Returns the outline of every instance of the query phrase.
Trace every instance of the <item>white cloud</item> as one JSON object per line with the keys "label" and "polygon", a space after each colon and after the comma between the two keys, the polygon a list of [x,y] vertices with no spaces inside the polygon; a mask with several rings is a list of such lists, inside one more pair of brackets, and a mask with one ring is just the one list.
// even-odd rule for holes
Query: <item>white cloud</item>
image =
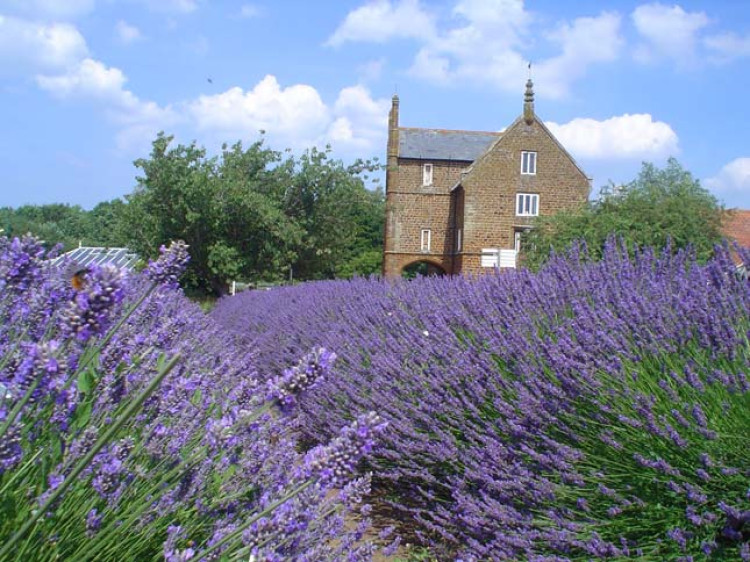
{"label": "white cloud", "polygon": [[742,36],[732,33],[725,33],[706,37],[703,41],[704,45],[712,54],[715,62],[727,62],[737,58],[750,57],[750,34]]}
{"label": "white cloud", "polygon": [[635,53],[636,59],[642,62],[647,62],[664,58],[672,59],[682,64],[689,64],[693,62],[698,32],[712,22],[704,12],[686,12],[680,5],[668,6],[658,3],[638,6],[633,12],[631,17],[638,33],[646,40],[637,47]]}
{"label": "white cloud", "polygon": [[75,63],[87,54],[88,50],[85,39],[75,27],[66,23],[54,23],[48,24],[29,21],[9,16],[0,16],[0,60],[5,68],[15,67],[22,68],[30,66],[34,69],[59,69]]}
{"label": "white cloud", "polygon": [[[483,17],[480,11],[462,12],[477,18],[464,27],[454,29],[419,52],[411,71],[418,76],[440,82],[456,82],[467,79],[480,84],[484,83],[504,91],[517,92],[526,77],[527,58],[523,56],[524,38],[529,32],[530,16],[522,17],[517,10],[501,10],[495,18]],[[562,23],[545,38],[557,47],[561,53],[534,64],[533,71],[538,93],[544,97],[558,98],[567,94],[572,83],[586,74],[589,65],[614,60],[619,56],[622,40],[619,33],[620,19],[616,14],[604,13],[599,16],[579,18],[570,23]],[[522,2],[505,2],[515,4],[522,10]]]}
{"label": "white cloud", "polygon": [[46,19],[50,20],[69,19],[90,13],[94,8],[95,4],[95,0],[6,0],[4,4],[3,8],[11,12],[20,14],[37,19]]}
{"label": "white cloud", "polygon": [[260,130],[266,130],[285,137],[298,136],[301,142],[308,143],[315,138],[330,120],[329,111],[314,88],[307,85],[294,85],[282,89],[275,77],[269,74],[259,82],[252,90],[246,91],[237,86],[217,95],[201,96],[189,105],[189,110],[199,129],[217,132],[225,135],[254,136]]}
{"label": "white cloud", "polygon": [[257,5],[251,4],[246,4],[240,7],[240,17],[247,18],[252,18],[257,17],[260,13],[260,9]]}
{"label": "white cloud", "polygon": [[368,149],[375,148],[384,142],[389,101],[385,100],[374,100],[362,85],[342,89],[332,107],[327,106],[315,88],[309,85],[299,84],[283,88],[274,76],[268,75],[251,90],[245,91],[241,88],[235,87],[217,95],[203,96],[187,104],[187,112],[199,130],[214,134],[222,139],[255,137],[260,129],[266,131],[273,141],[295,149],[301,149],[330,142],[338,149],[364,148]]}
{"label": "white cloud", "polygon": [[82,61],[77,66],[67,73],[55,76],[37,75],[37,82],[41,88],[50,92],[54,95],[63,98],[80,95],[102,98],[111,98],[119,96],[123,90],[126,79],[122,71],[116,68],[108,68],[101,62],[88,58]]}
{"label": "white cloud", "polygon": [[453,9],[453,14],[460,17],[469,22],[469,26],[463,28],[464,32],[459,32],[460,35],[465,35],[465,31],[478,31],[484,34],[488,32],[497,34],[495,40],[503,42],[505,46],[511,46],[519,43],[520,36],[525,34],[532,19],[531,14],[525,10],[523,0],[460,0]]}
{"label": "white cloud", "polygon": [[721,195],[750,195],[750,157],[741,157],[734,160],[723,166],[716,176],[706,179],[703,183],[709,188]]}
{"label": "white cloud", "polygon": [[117,137],[118,147],[126,149],[140,147],[152,139],[158,131],[172,125],[178,121],[177,115],[171,107],[161,107],[152,101],[142,100],[124,87],[127,79],[119,68],[108,67],[99,61],[87,58],[65,73],[53,76],[39,75],[35,78],[39,86],[53,95],[63,99],[86,99],[98,102],[110,119],[121,128]]}
{"label": "white cloud", "polygon": [[572,24],[565,23],[547,36],[551,41],[560,44],[561,54],[542,61],[535,67],[534,74],[539,91],[550,97],[560,97],[566,95],[572,82],[584,76],[588,66],[594,63],[610,62],[617,59],[624,42],[619,33],[620,23],[620,16],[613,13],[603,13],[597,17],[584,17],[575,19]]}
{"label": "white cloud", "polygon": [[129,24],[123,20],[119,20],[116,24],[115,31],[120,41],[125,44],[130,44],[142,38],[142,34],[138,28]]}
{"label": "white cloud", "polygon": [[420,7],[418,0],[399,0],[393,4],[390,0],[374,0],[354,10],[347,15],[344,21],[327,41],[328,45],[337,46],[349,41],[366,41],[382,43],[394,38],[428,38],[434,36],[434,22],[432,17]]}
{"label": "white cloud", "polygon": [[567,94],[573,82],[585,76],[590,65],[614,60],[619,56],[623,42],[620,32],[621,19],[618,14],[605,12],[595,17],[582,17],[570,22],[559,23],[553,30],[546,32],[532,28],[537,23],[533,13],[525,9],[523,0],[459,0],[453,5],[449,18],[439,20],[420,6],[415,0],[378,0],[351,11],[327,43],[335,46],[346,41],[379,42],[401,37],[416,38],[420,43],[409,70],[414,77],[441,84],[479,84],[510,92],[518,92],[526,77],[526,69],[529,58],[527,52],[542,43],[552,55],[534,64],[534,74],[540,96],[559,97]]}
{"label": "white cloud", "polygon": [[577,118],[565,124],[550,122],[545,123],[550,130],[566,149],[576,158],[605,159],[627,159],[656,158],[672,155],[678,153],[678,136],[667,123],[656,121],[648,114],[626,114],[601,121],[585,118]]}
{"label": "white cloud", "polygon": [[333,107],[334,122],[330,125],[325,137],[335,146],[355,147],[366,150],[375,148],[385,144],[385,133],[387,129],[387,117],[390,106],[389,100],[385,99],[374,100],[364,86],[358,85],[342,89]]}

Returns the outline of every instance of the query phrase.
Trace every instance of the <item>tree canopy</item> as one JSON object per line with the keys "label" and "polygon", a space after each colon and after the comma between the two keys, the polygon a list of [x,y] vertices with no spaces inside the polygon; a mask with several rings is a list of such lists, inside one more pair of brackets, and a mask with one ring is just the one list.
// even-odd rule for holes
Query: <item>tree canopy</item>
{"label": "tree canopy", "polygon": [[126,244],[120,229],[120,217],[125,204],[121,199],[99,203],[93,210],[87,211],[76,205],[58,204],[36,205],[25,205],[15,209],[8,207],[0,208],[0,226],[3,230],[3,234],[11,237],[20,236],[30,232],[41,238],[50,246],[57,243],[62,243],[65,250],[69,250],[81,244],[88,246],[121,246]]}
{"label": "tree canopy", "polygon": [[298,158],[267,148],[262,138],[245,149],[241,143],[223,147],[220,156],[209,157],[205,149],[195,144],[171,146],[173,138],[162,133],[154,140],[150,158],[136,160],[135,164],[141,171],[135,191],[127,197],[127,204],[123,214],[125,231],[131,248],[146,256],[156,255],[159,245],[174,239],[184,239],[191,247],[191,262],[187,279],[189,284],[202,291],[221,295],[230,280],[277,281],[291,277],[298,279],[318,279],[377,272],[381,265],[372,252],[381,253],[384,197],[381,189],[368,190],[365,185],[368,175],[380,167],[375,161],[360,161],[348,166],[330,157],[330,150],[309,149]]}
{"label": "tree canopy", "polygon": [[608,237],[614,235],[623,239],[629,247],[644,246],[663,248],[669,243],[675,249],[691,246],[700,260],[708,259],[712,255],[714,246],[722,241],[721,224],[724,210],[715,197],[702,187],[698,181],[674,159],[670,158],[662,170],[651,163],[644,163],[637,178],[624,186],[611,185],[602,191],[601,197],[577,211],[560,213],[550,217],[540,218],[534,229],[523,236],[523,264],[535,269],[549,257],[551,251],[558,253],[568,247],[576,240],[584,241],[591,257],[598,258]]}

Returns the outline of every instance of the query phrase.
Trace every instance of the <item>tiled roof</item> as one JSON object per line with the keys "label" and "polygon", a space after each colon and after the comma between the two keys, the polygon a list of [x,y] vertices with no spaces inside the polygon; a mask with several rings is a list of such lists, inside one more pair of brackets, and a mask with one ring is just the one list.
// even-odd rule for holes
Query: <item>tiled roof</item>
{"label": "tiled roof", "polygon": [[408,128],[399,128],[399,158],[405,158],[461,161],[472,162],[478,158],[493,141],[500,137],[502,133],[494,132],[468,131],[436,129]]}
{"label": "tiled roof", "polygon": [[84,247],[80,247],[66,253],[55,260],[55,263],[67,258],[71,260],[82,267],[92,265],[114,265],[121,268],[129,269],[133,269],[139,258],[137,254],[126,248]]}
{"label": "tiled roof", "polygon": [[732,209],[727,212],[722,227],[723,234],[727,237],[735,241],[743,247],[750,248],[750,210]]}

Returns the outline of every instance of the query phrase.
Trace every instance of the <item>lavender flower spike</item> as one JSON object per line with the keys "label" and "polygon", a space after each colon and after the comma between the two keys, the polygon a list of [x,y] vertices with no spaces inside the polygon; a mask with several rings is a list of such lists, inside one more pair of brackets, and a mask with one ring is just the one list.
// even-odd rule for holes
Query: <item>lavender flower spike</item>
{"label": "lavender flower spike", "polygon": [[171,241],[168,248],[163,245],[160,248],[160,257],[156,260],[150,260],[147,269],[147,274],[155,283],[163,283],[176,288],[179,278],[185,270],[190,259],[188,251],[189,246],[183,240]]}
{"label": "lavender flower spike", "polygon": [[341,485],[345,480],[347,475],[355,470],[357,465],[361,458],[372,450],[375,438],[378,434],[382,433],[387,425],[374,411],[358,417],[356,421],[342,429],[339,436],[332,440],[329,444],[316,447],[307,453],[304,465],[307,477],[318,477],[322,483],[334,486]]}
{"label": "lavender flower spike", "polygon": [[122,271],[111,265],[101,267],[92,267],[86,276],[86,282],[82,290],[77,292],[74,299],[62,312],[65,334],[76,337],[79,341],[84,342],[94,335],[102,335],[106,330],[115,307],[124,299],[123,276]]}
{"label": "lavender flower spike", "polygon": [[0,238],[0,289],[21,293],[28,289],[33,279],[38,273],[44,253],[44,248],[40,239],[28,234],[20,238],[15,238],[11,241],[4,237]]}
{"label": "lavender flower spike", "polygon": [[311,353],[307,354],[298,364],[290,369],[286,369],[282,375],[269,382],[269,400],[278,400],[282,407],[291,407],[295,404],[296,396],[311,388],[326,376],[336,358],[336,354],[323,348],[318,347],[313,349]]}

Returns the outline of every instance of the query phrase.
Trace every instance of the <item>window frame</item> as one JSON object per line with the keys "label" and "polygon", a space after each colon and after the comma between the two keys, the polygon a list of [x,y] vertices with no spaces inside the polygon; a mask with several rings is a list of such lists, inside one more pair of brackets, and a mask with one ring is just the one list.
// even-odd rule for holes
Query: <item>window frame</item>
{"label": "window frame", "polygon": [[462,246],[463,242],[462,237],[462,228],[458,228],[457,230],[456,241],[456,251],[457,253],[462,251]]}
{"label": "window frame", "polygon": [[[540,204],[540,198],[539,194],[531,193],[516,193],[515,213],[517,217],[534,217],[539,216]],[[521,203],[523,197],[524,202],[522,205]]]}
{"label": "window frame", "polygon": [[423,163],[422,168],[422,186],[426,187],[434,185],[434,165],[431,163]]}
{"label": "window frame", "polygon": [[[427,253],[431,251],[431,229],[421,229],[420,246],[420,252]],[[426,238],[424,237],[426,233]]]}
{"label": "window frame", "polygon": [[538,155],[536,151],[521,151],[521,175],[536,175],[537,171],[537,165]]}

